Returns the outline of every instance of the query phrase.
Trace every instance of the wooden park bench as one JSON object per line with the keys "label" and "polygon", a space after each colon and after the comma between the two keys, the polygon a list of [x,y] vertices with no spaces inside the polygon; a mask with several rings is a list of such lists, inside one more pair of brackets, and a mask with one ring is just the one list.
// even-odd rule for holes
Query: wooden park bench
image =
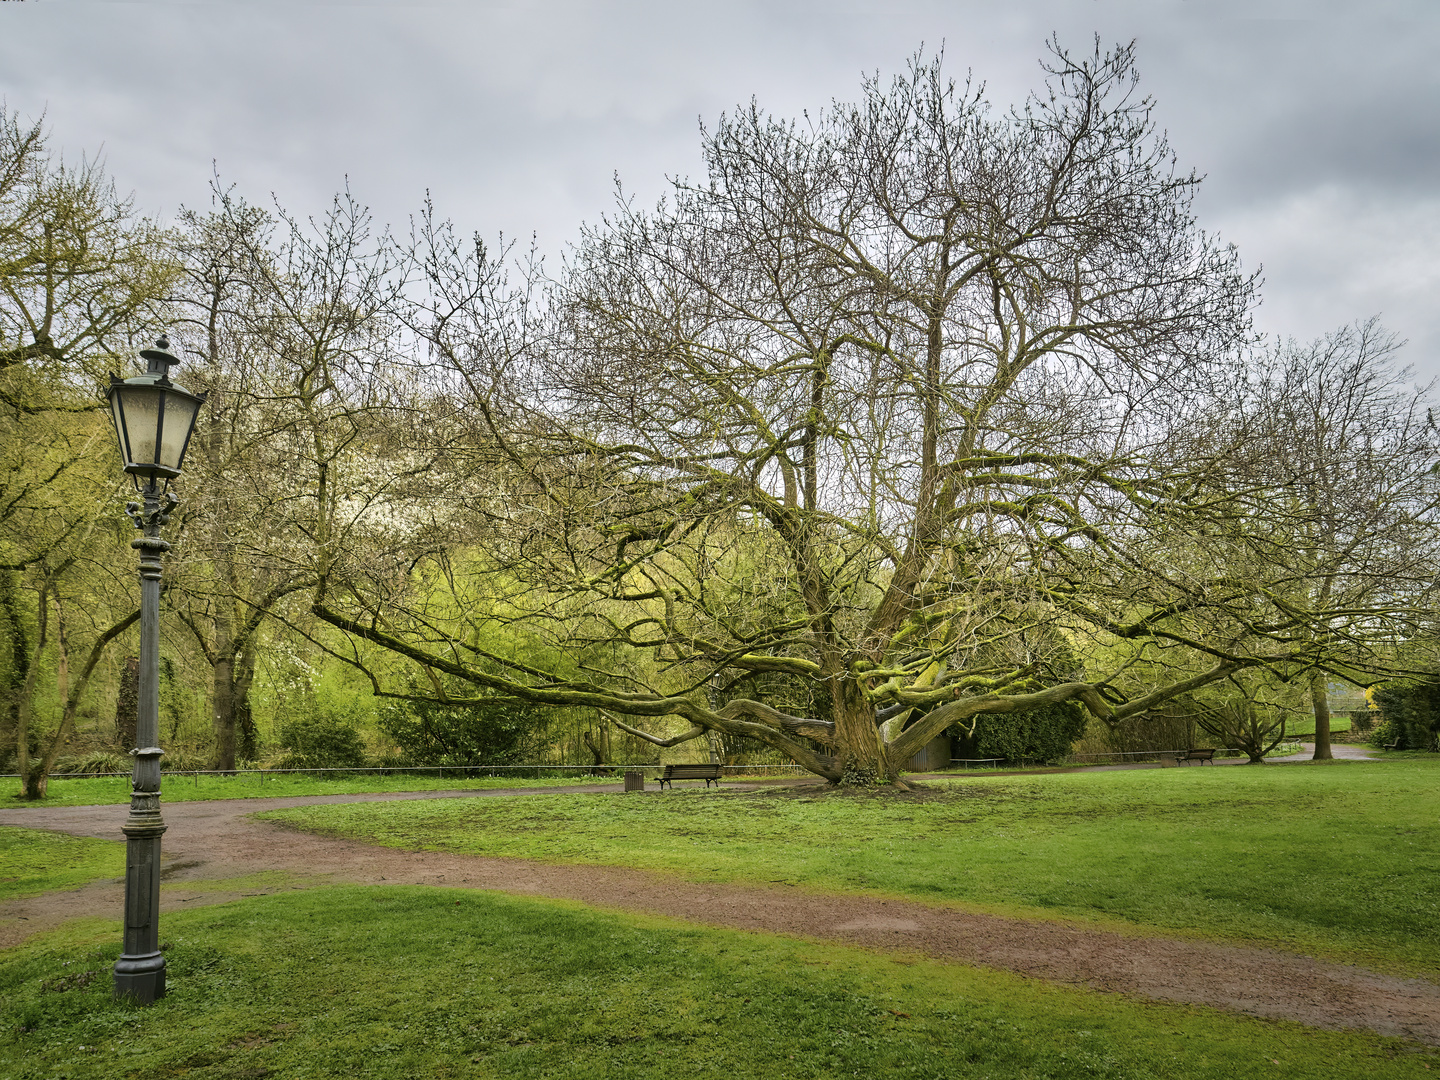
{"label": "wooden park bench", "polygon": [[1192,761],[1213,763],[1214,756],[1216,752],[1216,748],[1192,748],[1183,755],[1177,756],[1177,765]]}
{"label": "wooden park bench", "polygon": [[1397,739],[1389,743],[1383,745],[1383,749],[1392,751],[1399,750],[1404,739]]}
{"label": "wooden park bench", "polygon": [[711,763],[693,763],[691,764],[673,764],[664,766],[664,773],[657,779],[662,789],[675,780],[705,780],[707,790],[712,780],[718,786],[724,765]]}

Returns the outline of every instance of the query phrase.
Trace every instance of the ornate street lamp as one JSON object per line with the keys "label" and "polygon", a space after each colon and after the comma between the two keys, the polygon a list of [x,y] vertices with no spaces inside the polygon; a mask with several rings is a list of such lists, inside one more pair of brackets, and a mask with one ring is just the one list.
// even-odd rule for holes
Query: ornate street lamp
{"label": "ornate street lamp", "polygon": [[127,838],[123,951],[114,968],[114,994],[146,1005],[165,993],[165,960],[159,948],[158,925],[161,837],[165,830],[160,809],[160,759],[158,713],[159,657],[159,600],[162,553],[171,546],[159,536],[178,500],[168,490],[169,481],[178,476],[203,396],[194,395],[169,380],[169,367],[178,363],[165,336],[139,354],[148,364],[146,373],[123,380],[112,374],[107,395],[126,472],[131,474],[142,501],[129,503],[125,509],[143,535],[131,542],[140,552],[141,605],[138,708],[130,811],[122,830]]}

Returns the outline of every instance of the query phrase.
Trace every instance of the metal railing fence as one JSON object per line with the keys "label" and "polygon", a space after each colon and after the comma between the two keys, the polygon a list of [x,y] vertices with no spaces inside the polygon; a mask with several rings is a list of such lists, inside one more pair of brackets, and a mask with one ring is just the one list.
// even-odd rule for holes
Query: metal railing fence
{"label": "metal railing fence", "polygon": [[[1078,761],[1096,758],[1164,758],[1184,756],[1189,753],[1189,749],[1176,749],[1172,750],[1150,750],[1127,752],[1074,754],[1070,755],[1071,760]],[[1238,754],[1244,752],[1236,748],[1215,748],[1215,753],[1219,755],[1226,754]]]}
{"label": "metal railing fence", "polygon": [[[441,779],[451,776],[461,779],[491,777],[499,778],[503,774],[529,772],[543,774],[547,770],[575,773],[578,777],[613,777],[618,780],[626,770],[651,770],[663,767],[652,763],[612,765],[571,765],[383,766],[304,768],[273,768],[218,770],[162,770],[162,777],[193,777],[218,776],[243,778],[256,777],[262,785],[266,778],[297,774],[435,775]],[[746,769],[759,774],[770,772],[786,775],[809,771],[798,765],[723,765],[725,775],[743,775]],[[130,780],[131,772],[92,772],[88,773],[51,773],[50,780],[110,778]],[[19,779],[19,774],[0,773],[0,779]]]}
{"label": "metal railing fence", "polygon": [[[1181,757],[1187,754],[1189,750],[1151,750],[1127,752],[1118,752],[1071,754],[1065,759],[1067,763],[1076,764],[1089,762],[1095,759],[1121,759],[1154,760]],[[1040,759],[1022,758],[1018,759],[1000,758],[950,758],[951,766],[960,765],[964,768],[992,766],[1003,763],[1024,767],[1028,764],[1038,764]],[[1244,752],[1236,748],[1216,748],[1216,755],[1238,754]]]}

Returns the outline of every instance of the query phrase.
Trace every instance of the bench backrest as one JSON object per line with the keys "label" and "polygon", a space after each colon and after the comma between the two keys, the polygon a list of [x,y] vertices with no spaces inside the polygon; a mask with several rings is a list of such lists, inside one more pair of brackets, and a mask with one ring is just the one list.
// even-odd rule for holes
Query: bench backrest
{"label": "bench backrest", "polygon": [[665,766],[665,777],[670,778],[692,778],[719,777],[722,766],[717,764],[708,763],[706,764],[677,764]]}

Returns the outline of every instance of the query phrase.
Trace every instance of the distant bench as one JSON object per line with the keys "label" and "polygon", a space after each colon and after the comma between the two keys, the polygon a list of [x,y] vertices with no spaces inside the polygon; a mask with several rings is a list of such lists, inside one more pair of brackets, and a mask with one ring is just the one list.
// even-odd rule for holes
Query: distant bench
{"label": "distant bench", "polygon": [[1183,755],[1177,755],[1177,765],[1192,761],[1213,763],[1216,748],[1194,748],[1189,750]]}
{"label": "distant bench", "polygon": [[1391,751],[1399,750],[1403,741],[1403,738],[1383,745],[1383,749]]}
{"label": "distant bench", "polygon": [[712,780],[718,786],[724,765],[711,763],[695,764],[673,764],[664,766],[664,773],[657,779],[663,791],[665,786],[675,780],[705,780],[707,790]]}

